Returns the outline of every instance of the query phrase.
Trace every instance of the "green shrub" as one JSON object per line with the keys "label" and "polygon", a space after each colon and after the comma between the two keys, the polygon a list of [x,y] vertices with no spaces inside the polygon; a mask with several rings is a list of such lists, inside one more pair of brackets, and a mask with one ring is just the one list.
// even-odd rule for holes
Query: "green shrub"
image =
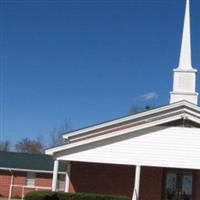
{"label": "green shrub", "polygon": [[21,199],[21,196],[17,195],[12,198],[16,199]]}
{"label": "green shrub", "polygon": [[45,196],[50,195],[50,192],[31,192],[27,194],[26,193],[25,200],[42,200]]}
{"label": "green shrub", "polygon": [[25,200],[131,200],[127,197],[123,196],[105,195],[94,194],[82,193],[71,193],[57,192],[59,193],[51,192],[30,192],[25,196]]}

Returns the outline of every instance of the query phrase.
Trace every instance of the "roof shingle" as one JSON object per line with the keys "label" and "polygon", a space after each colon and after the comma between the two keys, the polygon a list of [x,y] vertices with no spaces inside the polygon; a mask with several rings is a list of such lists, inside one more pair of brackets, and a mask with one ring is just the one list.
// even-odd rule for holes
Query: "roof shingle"
{"label": "roof shingle", "polygon": [[[0,168],[8,168],[26,170],[30,170],[49,171],[53,172],[54,161],[52,157],[48,155],[42,154],[34,154],[26,153],[8,152],[0,152]],[[60,163],[59,168],[59,172],[65,172],[66,170],[66,166],[62,163]]]}

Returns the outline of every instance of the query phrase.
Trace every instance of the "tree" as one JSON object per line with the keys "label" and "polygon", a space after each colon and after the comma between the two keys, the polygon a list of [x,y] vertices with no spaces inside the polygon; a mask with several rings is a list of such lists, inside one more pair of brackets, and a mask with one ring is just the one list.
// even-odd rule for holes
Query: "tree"
{"label": "tree", "polygon": [[22,140],[15,145],[15,150],[18,152],[33,153],[43,153],[44,151],[44,145],[40,139],[39,138],[37,139],[32,139],[32,140],[28,138],[23,138]]}
{"label": "tree", "polygon": [[140,106],[136,105],[132,105],[129,110],[128,114],[136,114],[142,112],[143,110]]}
{"label": "tree", "polygon": [[131,108],[130,108],[128,113],[131,114],[135,114],[145,111],[150,110],[154,108],[156,108],[156,106],[148,105],[146,105],[143,107],[136,105],[132,105]]}
{"label": "tree", "polygon": [[11,144],[10,140],[7,140],[0,142],[0,151],[2,151],[9,152],[11,149]]}
{"label": "tree", "polygon": [[68,120],[65,120],[64,124],[59,128],[58,129],[56,128],[55,127],[50,135],[50,140],[49,147],[53,147],[61,145],[65,143],[66,142],[64,138],[63,140],[62,134],[63,136],[63,133],[68,131],[70,130],[69,126],[70,128],[70,124]]}

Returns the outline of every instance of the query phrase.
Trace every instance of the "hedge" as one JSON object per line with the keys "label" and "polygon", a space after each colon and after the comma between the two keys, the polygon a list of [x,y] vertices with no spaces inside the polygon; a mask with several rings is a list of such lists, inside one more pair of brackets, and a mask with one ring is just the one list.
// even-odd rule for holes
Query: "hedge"
{"label": "hedge", "polygon": [[30,192],[25,196],[25,200],[130,200],[128,197],[124,196],[104,195],[95,194],[79,193],[72,193],[56,192],[58,193],[52,192]]}

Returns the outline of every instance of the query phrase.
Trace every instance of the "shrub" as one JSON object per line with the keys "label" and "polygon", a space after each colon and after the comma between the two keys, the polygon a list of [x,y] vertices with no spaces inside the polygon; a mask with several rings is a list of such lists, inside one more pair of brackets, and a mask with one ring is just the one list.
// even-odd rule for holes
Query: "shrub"
{"label": "shrub", "polygon": [[12,198],[16,199],[21,199],[21,196],[17,195]]}
{"label": "shrub", "polygon": [[59,193],[51,192],[30,192],[32,193],[28,193],[25,197],[25,200],[131,200],[127,197],[123,196],[105,195],[94,194],[82,193],[71,193],[57,192]]}
{"label": "shrub", "polygon": [[43,198],[49,195],[50,197],[50,192],[31,192],[27,194],[26,193],[25,200],[43,200]]}

